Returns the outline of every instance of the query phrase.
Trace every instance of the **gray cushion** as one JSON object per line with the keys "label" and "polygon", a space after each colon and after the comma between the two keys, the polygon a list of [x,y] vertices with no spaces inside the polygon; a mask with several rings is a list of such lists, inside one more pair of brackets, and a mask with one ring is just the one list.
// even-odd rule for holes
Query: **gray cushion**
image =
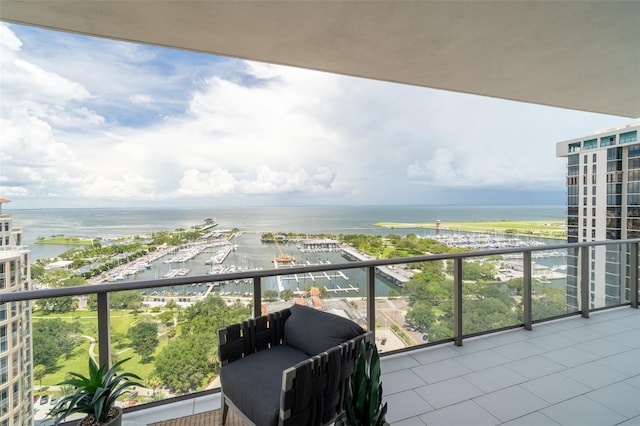
{"label": "gray cushion", "polygon": [[308,355],[300,350],[284,345],[277,345],[267,350],[263,350],[228,364],[221,369],[220,380],[225,397],[229,398],[255,425],[274,426],[278,424],[281,391],[282,385],[282,374],[284,370],[295,365],[301,361],[308,359]]}
{"label": "gray cushion", "polygon": [[309,307],[300,305],[293,305],[290,310],[291,316],[286,320],[284,328],[285,344],[292,346],[304,352],[310,356],[316,355],[366,332],[360,326],[352,321],[345,318]]}

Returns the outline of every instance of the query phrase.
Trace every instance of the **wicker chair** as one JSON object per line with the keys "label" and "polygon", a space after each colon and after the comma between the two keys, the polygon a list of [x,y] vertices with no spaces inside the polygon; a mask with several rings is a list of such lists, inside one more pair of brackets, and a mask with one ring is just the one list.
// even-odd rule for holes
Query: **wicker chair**
{"label": "wicker chair", "polygon": [[373,332],[365,332],[360,326],[345,318],[304,306],[295,305],[290,308],[219,329],[219,357],[221,362],[222,412],[222,424],[225,424],[229,406],[247,423],[260,426],[291,425],[323,425],[333,423],[344,411],[343,405],[348,381],[353,372],[356,358],[362,341],[368,353],[374,345]]}

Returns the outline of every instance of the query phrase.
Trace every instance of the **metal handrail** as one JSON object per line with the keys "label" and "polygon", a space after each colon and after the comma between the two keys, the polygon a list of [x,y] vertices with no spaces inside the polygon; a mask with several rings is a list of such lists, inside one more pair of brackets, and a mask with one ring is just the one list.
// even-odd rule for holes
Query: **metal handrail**
{"label": "metal handrail", "polygon": [[172,278],[134,281],[34,290],[25,290],[0,294],[0,303],[35,300],[56,297],[96,294],[98,303],[98,337],[100,342],[108,342],[99,346],[99,362],[110,364],[110,335],[108,294],[113,292],[217,282],[241,279],[252,279],[254,288],[253,312],[255,317],[261,315],[261,280],[266,277],[354,269],[366,269],[367,321],[369,329],[375,332],[375,272],[377,267],[390,265],[445,260],[454,260],[454,340],[457,345],[462,345],[462,271],[464,259],[473,257],[492,256],[523,252],[523,312],[524,328],[530,330],[532,326],[531,293],[531,261],[533,252],[578,248],[581,281],[579,284],[582,288],[581,314],[587,318],[589,314],[588,291],[588,266],[590,246],[630,244],[632,257],[631,262],[631,306],[638,308],[638,258],[640,239],[629,239],[592,242],[569,243],[532,247],[522,247],[482,250],[458,253],[450,253],[388,259],[369,260],[307,266],[299,266],[283,269],[274,269]]}
{"label": "metal handrail", "polygon": [[100,284],[33,290],[26,290],[0,294],[0,303],[14,301],[35,300],[56,297],[85,295],[106,292],[113,292],[131,290],[140,290],[190,284],[197,284],[242,279],[249,279],[327,271],[354,269],[431,261],[461,259],[472,257],[491,256],[514,253],[522,253],[594,246],[600,245],[633,244],[640,243],[640,239],[616,240],[610,240],[594,242],[571,243],[533,247],[517,247],[513,248],[481,250],[469,252],[450,253],[387,259],[382,259],[304,266],[297,266],[285,269],[268,269],[257,271],[250,271],[172,278],[146,280],[124,281],[116,283]]}

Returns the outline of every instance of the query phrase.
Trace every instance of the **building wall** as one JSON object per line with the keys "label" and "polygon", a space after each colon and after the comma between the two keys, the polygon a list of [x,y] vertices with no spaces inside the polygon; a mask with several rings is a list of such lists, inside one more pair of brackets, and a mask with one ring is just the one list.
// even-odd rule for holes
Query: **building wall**
{"label": "building wall", "polygon": [[[556,147],[556,156],[567,158],[567,228],[568,242],[615,240],[640,237],[640,144],[638,138],[640,123],[634,123],[621,127],[602,131],[595,134],[558,143]],[[627,246],[597,247],[591,251],[589,277],[591,308],[615,305],[629,301],[629,254]],[[569,252],[568,261],[567,294],[567,307],[572,310],[580,310],[578,252]]]}
{"label": "building wall", "polygon": [[[25,425],[33,425],[33,384],[32,373],[31,306],[29,302],[0,303],[0,426]],[[22,244],[22,236],[21,229],[12,227],[11,215],[5,214],[0,214],[0,293],[4,293],[31,289],[30,278],[29,253]]]}

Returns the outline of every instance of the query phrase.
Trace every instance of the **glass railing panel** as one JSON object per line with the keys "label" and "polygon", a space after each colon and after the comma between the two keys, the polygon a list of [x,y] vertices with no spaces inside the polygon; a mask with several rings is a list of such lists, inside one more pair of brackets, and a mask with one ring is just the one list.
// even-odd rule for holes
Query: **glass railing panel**
{"label": "glass railing panel", "polygon": [[[395,334],[405,347],[421,344],[453,339],[453,279],[445,261],[436,260],[409,264],[406,268],[412,273],[411,279],[403,283],[401,288],[391,288],[388,292],[386,298],[376,292],[376,312],[377,326],[383,328],[389,327],[390,332]],[[393,314],[388,314],[388,308],[394,306]]]}
{"label": "glass railing panel", "polygon": [[596,309],[614,306],[629,302],[628,295],[628,288],[630,269],[630,246],[627,244],[607,244],[609,245],[590,248],[593,252],[591,255],[591,267],[596,277],[600,277],[604,276],[604,280],[600,279],[590,280],[590,309]]}
{"label": "glass railing panel", "polygon": [[570,313],[567,307],[567,281],[568,277],[567,252],[566,248],[550,250],[536,251],[532,253],[532,317],[533,321],[546,319],[559,316]]}
{"label": "glass railing panel", "polygon": [[[301,265],[291,264],[278,264],[278,271],[282,270],[282,274],[274,277],[266,277],[262,279],[262,313],[269,313],[287,308],[294,304],[298,304],[337,314],[350,319],[367,329],[366,279],[364,269],[349,269],[286,274],[286,270]],[[318,261],[314,265],[321,265],[324,261]]]}
{"label": "glass railing panel", "polygon": [[[474,334],[516,325],[523,324],[521,299],[523,268],[522,252],[514,254],[476,257],[468,257],[462,261],[462,297],[463,335]],[[453,274],[453,262],[447,260],[448,274]]]}
{"label": "glass railing panel", "polygon": [[[567,254],[566,261],[567,265],[566,276],[566,285],[565,289],[566,293],[565,304],[567,313],[575,313],[580,311],[580,294],[579,290],[580,286],[579,275],[580,268],[579,249],[574,247],[566,249]],[[534,317],[539,315],[534,313]],[[598,246],[600,247],[605,248],[602,246]]]}
{"label": "glass railing panel", "polygon": [[219,289],[236,284],[231,279],[231,283],[183,284],[140,292],[133,290],[110,294],[111,314],[111,351],[114,361],[131,357],[125,367],[140,376],[146,388],[138,390],[137,396],[125,402],[125,406],[159,400],[203,390],[218,387],[219,360],[217,356],[218,341],[217,330],[227,325],[244,320],[252,316],[253,298],[231,292],[223,294]]}
{"label": "glass railing panel", "polygon": [[61,381],[68,379],[68,372],[77,372],[84,375],[88,373],[89,354],[93,354],[97,357],[98,350],[96,344],[98,324],[96,311],[87,310],[87,298],[83,296],[68,296],[43,299],[32,302],[33,383],[34,387],[34,417],[36,421],[44,419],[49,411],[58,399],[70,392],[70,388],[58,385]]}

